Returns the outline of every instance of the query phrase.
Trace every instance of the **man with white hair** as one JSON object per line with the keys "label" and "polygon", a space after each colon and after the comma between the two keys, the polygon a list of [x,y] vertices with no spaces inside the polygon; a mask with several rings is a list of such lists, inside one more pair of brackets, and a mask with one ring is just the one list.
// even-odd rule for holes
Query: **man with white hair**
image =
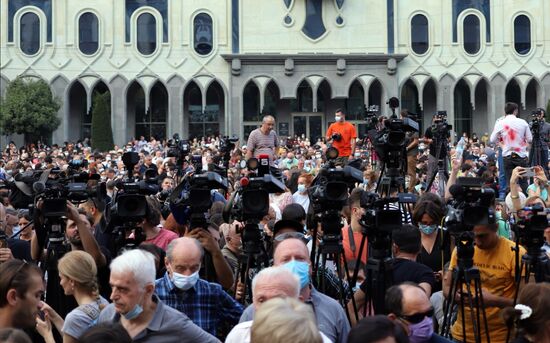
{"label": "man with white hair", "polygon": [[[253,301],[252,307],[257,310],[264,302],[273,298],[280,297],[290,297],[295,299],[299,299],[300,293],[300,285],[298,277],[286,268],[278,267],[270,267],[262,270],[256,275],[252,281]],[[250,343],[250,331],[253,323],[252,319],[239,324],[233,328],[226,338],[225,343]],[[331,340],[321,333],[324,342],[331,342]]]}
{"label": "man with white hair", "polygon": [[[295,238],[287,238],[279,243],[276,248],[273,255],[274,266],[281,266],[290,270],[300,279],[300,300],[312,305],[316,317],[319,330],[333,342],[343,343],[347,341],[350,326],[343,309],[337,301],[316,290],[311,284],[311,274],[312,270],[309,252],[306,245],[302,240]],[[240,319],[241,323],[252,319],[254,315],[255,306],[249,306],[244,312]],[[257,296],[253,290],[253,297]]]}
{"label": "man with white hair", "polygon": [[155,287],[155,263],[153,255],[138,249],[127,251],[112,261],[111,266],[110,284],[112,288],[111,300],[114,302],[110,304],[100,313],[99,322],[117,322],[121,324],[132,338],[134,342],[153,342],[157,343],[174,342],[175,336],[179,342],[219,342],[216,338],[195,325],[186,315],[162,303],[154,293]]}

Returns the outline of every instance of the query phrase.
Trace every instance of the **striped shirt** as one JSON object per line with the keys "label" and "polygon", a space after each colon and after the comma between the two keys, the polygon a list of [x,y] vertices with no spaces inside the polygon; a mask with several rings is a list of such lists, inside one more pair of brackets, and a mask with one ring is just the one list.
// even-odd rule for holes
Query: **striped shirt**
{"label": "striped shirt", "polygon": [[262,133],[259,127],[251,132],[247,142],[247,149],[253,152],[253,157],[258,158],[260,154],[265,154],[269,155],[270,163],[271,165],[274,162],[275,148],[279,146],[277,135],[273,129],[267,135]]}

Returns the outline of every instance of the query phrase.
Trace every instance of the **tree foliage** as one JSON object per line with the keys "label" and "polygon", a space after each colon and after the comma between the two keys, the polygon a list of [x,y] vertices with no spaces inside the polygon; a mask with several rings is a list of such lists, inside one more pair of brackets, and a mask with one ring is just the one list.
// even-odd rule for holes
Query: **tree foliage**
{"label": "tree foliage", "polygon": [[93,95],[92,114],[92,134],[91,141],[93,149],[97,149],[100,151],[107,151],[113,148],[114,145],[111,124],[111,103],[110,105],[111,95],[109,91],[102,94],[97,92]]}
{"label": "tree foliage", "polygon": [[6,90],[5,97],[0,100],[0,129],[4,135],[17,134],[24,134],[27,142],[33,141],[37,139],[49,136],[60,124],[61,120],[57,116],[58,111],[61,106],[59,99],[53,97],[50,87],[44,80],[19,77],[9,82]]}
{"label": "tree foliage", "polygon": [[550,121],[550,98],[547,103],[546,110],[546,120],[547,122]]}

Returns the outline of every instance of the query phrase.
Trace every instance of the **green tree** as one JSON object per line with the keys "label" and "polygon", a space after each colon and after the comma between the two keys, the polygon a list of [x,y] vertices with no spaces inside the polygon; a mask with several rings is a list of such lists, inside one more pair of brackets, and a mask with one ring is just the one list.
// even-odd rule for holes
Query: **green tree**
{"label": "green tree", "polygon": [[92,135],[91,140],[92,148],[101,151],[107,151],[113,148],[114,145],[111,124],[111,106],[110,104],[111,96],[110,92],[100,93],[96,92],[93,97],[92,112],[92,129],[91,127]]}
{"label": "green tree", "polygon": [[51,134],[59,125],[61,121],[56,115],[61,105],[60,99],[54,98],[49,85],[43,80],[38,80],[26,77],[18,77],[8,84],[4,98],[0,99],[0,129],[4,135],[17,134],[24,134],[26,143],[34,142],[39,139],[43,141],[48,140]]}
{"label": "green tree", "polygon": [[546,118],[545,118],[547,122],[550,121],[550,98],[547,103],[546,110]]}

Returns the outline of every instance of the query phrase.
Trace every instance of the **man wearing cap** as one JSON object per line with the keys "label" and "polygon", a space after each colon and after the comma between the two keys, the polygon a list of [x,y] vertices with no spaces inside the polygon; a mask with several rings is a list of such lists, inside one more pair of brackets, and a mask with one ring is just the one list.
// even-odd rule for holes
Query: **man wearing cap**
{"label": "man wearing cap", "polygon": [[247,143],[246,159],[253,157],[258,158],[261,154],[266,154],[269,156],[270,164],[273,165],[276,158],[277,160],[277,149],[279,144],[277,135],[274,130],[275,122],[275,118],[270,115],[263,116],[261,127],[254,130],[250,133]]}
{"label": "man wearing cap", "polygon": [[337,149],[339,156],[336,163],[341,165],[345,165],[350,157],[354,156],[357,132],[353,124],[345,121],[345,115],[342,109],[337,109],[335,112],[335,122],[330,125],[326,133],[326,137],[327,141],[331,141],[333,147]]}

